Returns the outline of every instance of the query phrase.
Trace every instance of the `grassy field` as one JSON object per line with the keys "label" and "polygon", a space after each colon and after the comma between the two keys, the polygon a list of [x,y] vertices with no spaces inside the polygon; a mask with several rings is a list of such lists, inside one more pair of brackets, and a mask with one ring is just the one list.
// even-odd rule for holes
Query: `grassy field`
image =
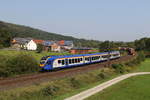
{"label": "grassy field", "polygon": [[[85,90],[89,88],[91,88],[103,82],[111,79],[115,77],[121,75],[115,73],[114,69],[107,68],[99,70],[93,71],[89,72],[91,73],[86,73],[79,75],[75,75],[73,78],[76,80],[72,80],[72,77],[68,78],[61,79],[54,81],[42,83],[41,84],[37,83],[29,87],[27,87],[19,88],[7,91],[0,91],[0,100],[42,100],[49,100],[51,97],[51,100],[61,100],[65,98],[73,95]],[[62,53],[46,53],[44,52],[39,54],[35,52],[31,51],[23,51],[23,53],[31,54],[32,55],[38,60],[43,56],[46,55],[52,55],[56,54],[58,55]],[[142,65],[135,67],[137,68],[136,71],[150,71],[150,66],[149,68],[150,63],[150,59],[147,59],[146,61],[141,64]],[[0,55],[5,55],[12,56],[20,53],[21,52],[13,51],[0,51]],[[103,78],[103,74],[101,77],[100,73],[105,73],[105,78]],[[47,95],[47,93],[50,94],[52,95]],[[66,52],[65,54],[67,54]]]}
{"label": "grassy field", "polygon": [[[86,99],[87,100],[149,100],[150,98],[150,88],[149,90],[150,86],[149,84],[150,82],[150,75],[143,75],[141,76],[136,76],[125,80],[119,83],[108,88],[103,91],[92,96]],[[147,59],[143,62],[142,62],[140,66],[139,65],[135,71],[136,72],[150,72],[150,59]]]}
{"label": "grassy field", "polygon": [[143,75],[141,76],[136,76],[125,80],[108,88],[103,91],[92,96],[86,99],[87,100],[150,100],[150,84],[149,86],[150,80],[150,75]]}
{"label": "grassy field", "polygon": [[138,72],[150,72],[150,58],[147,58],[143,63],[142,61],[141,65],[139,65],[135,71]]}
{"label": "grassy field", "polygon": [[9,57],[19,54],[23,54],[32,55],[38,62],[41,58],[41,57],[49,55],[66,55],[71,53],[63,52],[65,53],[52,52],[48,52],[36,53],[36,51],[21,51],[7,50],[0,50],[0,55],[5,55]]}

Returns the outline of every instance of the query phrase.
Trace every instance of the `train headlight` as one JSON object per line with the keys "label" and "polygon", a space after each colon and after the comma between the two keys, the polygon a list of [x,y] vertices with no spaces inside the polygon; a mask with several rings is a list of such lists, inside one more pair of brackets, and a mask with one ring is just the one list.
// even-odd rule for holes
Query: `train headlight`
{"label": "train headlight", "polygon": [[45,64],[40,64],[40,67],[43,67],[44,65]]}

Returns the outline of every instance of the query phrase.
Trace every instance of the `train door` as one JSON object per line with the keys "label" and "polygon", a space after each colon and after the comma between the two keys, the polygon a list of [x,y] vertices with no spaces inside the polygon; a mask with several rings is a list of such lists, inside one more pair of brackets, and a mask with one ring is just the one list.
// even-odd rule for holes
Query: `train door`
{"label": "train door", "polygon": [[89,61],[92,62],[92,58],[93,57],[89,56]]}
{"label": "train door", "polygon": [[68,65],[68,59],[65,59],[65,63],[67,67]]}

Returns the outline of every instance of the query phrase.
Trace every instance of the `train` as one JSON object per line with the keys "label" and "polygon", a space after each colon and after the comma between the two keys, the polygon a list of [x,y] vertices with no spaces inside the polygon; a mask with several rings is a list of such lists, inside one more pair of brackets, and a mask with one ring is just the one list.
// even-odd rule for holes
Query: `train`
{"label": "train", "polygon": [[83,54],[67,55],[61,55],[57,56],[59,55],[46,56],[42,57],[40,61],[40,67],[42,71],[50,71],[56,69],[60,69],[64,68],[75,67],[83,65],[95,63],[102,62],[109,60],[115,59],[120,57],[121,56],[119,51],[112,51],[108,52],[97,53],[89,54]]}

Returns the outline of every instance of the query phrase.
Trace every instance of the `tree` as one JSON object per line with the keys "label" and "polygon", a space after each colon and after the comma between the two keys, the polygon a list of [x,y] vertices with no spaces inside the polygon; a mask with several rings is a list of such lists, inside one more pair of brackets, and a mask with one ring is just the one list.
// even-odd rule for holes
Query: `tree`
{"label": "tree", "polygon": [[42,44],[38,44],[37,47],[37,53],[41,53],[43,49],[43,45]]}
{"label": "tree", "polygon": [[4,29],[1,29],[0,32],[0,46],[3,47],[1,46],[5,47],[9,47],[11,42],[11,35],[8,30]]}

